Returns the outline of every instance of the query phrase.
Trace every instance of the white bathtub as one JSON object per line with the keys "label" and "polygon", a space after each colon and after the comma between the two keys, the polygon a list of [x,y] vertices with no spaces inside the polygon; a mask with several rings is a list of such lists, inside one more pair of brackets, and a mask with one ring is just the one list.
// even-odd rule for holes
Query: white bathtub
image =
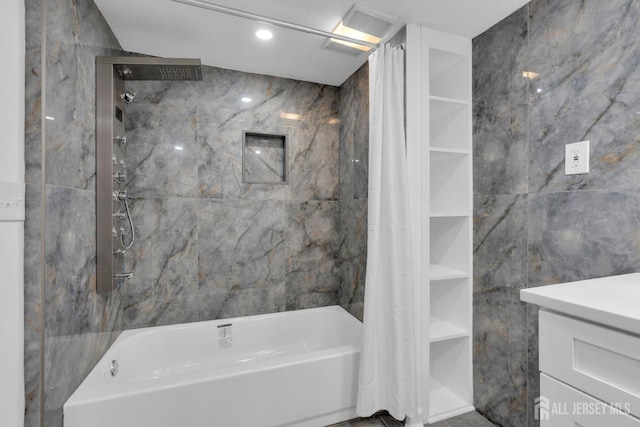
{"label": "white bathtub", "polygon": [[[181,427],[324,426],[357,417],[355,413],[358,368],[362,331],[362,324],[339,306],[305,310],[124,331],[64,405],[64,427]],[[114,359],[118,364],[117,374],[113,377],[111,365]]]}

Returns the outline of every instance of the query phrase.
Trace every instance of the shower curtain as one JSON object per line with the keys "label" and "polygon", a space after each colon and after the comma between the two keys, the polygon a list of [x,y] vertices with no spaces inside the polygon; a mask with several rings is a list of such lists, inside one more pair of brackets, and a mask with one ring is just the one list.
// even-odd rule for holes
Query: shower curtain
{"label": "shower curtain", "polygon": [[423,425],[414,421],[421,417],[419,403],[419,344],[415,332],[414,285],[412,279],[412,265],[404,110],[404,51],[399,47],[383,46],[369,57],[369,125],[368,242],[365,287],[363,348],[361,354],[357,412],[359,416],[369,416],[379,410],[386,410],[398,421],[408,417],[406,425]]}

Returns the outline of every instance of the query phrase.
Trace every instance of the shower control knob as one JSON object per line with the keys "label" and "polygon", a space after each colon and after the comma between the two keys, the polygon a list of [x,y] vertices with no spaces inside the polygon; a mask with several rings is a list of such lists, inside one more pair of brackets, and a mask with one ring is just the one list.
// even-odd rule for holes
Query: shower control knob
{"label": "shower control knob", "polygon": [[112,234],[113,238],[116,238],[118,234],[117,231],[115,227],[113,227],[112,230]]}
{"label": "shower control knob", "polygon": [[125,145],[127,142],[127,137],[125,136],[117,136],[114,138],[114,142],[116,142],[120,144],[121,145]]}
{"label": "shower control knob", "polygon": [[113,165],[117,165],[117,159],[115,153],[112,157],[112,161]]}
{"label": "shower control knob", "polygon": [[121,92],[120,96],[123,101],[127,104],[131,103],[135,97],[137,95],[133,92],[129,91],[126,91],[122,93]]}
{"label": "shower control knob", "polygon": [[118,221],[121,221],[126,220],[127,216],[126,217],[126,212],[119,210],[118,211],[112,214],[114,219]]}
{"label": "shower control knob", "polygon": [[126,200],[127,194],[126,196],[126,191],[114,191],[113,194],[113,201],[122,201]]}
{"label": "shower control knob", "polygon": [[118,250],[114,251],[114,256],[125,256],[127,251],[123,249],[116,249]]}
{"label": "shower control knob", "polygon": [[126,182],[126,173],[125,171],[121,171],[116,173],[113,175],[114,180],[118,182]]}

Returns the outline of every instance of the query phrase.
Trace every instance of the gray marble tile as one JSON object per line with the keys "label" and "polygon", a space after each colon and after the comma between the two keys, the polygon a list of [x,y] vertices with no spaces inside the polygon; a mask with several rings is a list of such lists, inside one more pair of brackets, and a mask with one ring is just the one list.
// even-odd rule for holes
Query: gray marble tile
{"label": "gray marble tile", "polygon": [[[511,193],[503,198],[475,197],[474,264],[476,286],[474,336],[476,344],[494,340],[493,349],[500,352],[511,339],[518,341],[508,354],[516,354],[526,345],[527,357],[496,376],[495,384],[512,381],[513,366],[524,370],[517,381],[504,387],[511,390],[510,402],[526,405],[525,420],[506,421],[505,425],[538,425],[533,418],[533,400],[539,395],[537,331],[537,307],[526,307],[526,322],[522,325],[521,318],[500,337],[482,334],[504,324],[509,314],[493,308],[501,302],[510,287],[531,287],[638,270],[638,180],[639,168],[637,131],[640,79],[636,71],[640,52],[636,36],[640,13],[640,5],[633,1],[619,0],[607,3],[552,0],[535,0],[528,5],[528,30],[522,26],[522,9],[474,40],[474,184],[477,195]],[[499,142],[498,134],[503,130],[505,141],[523,130],[521,104],[522,88],[508,82],[507,75],[514,75],[518,65],[538,74],[528,84],[529,111],[525,113],[525,165],[509,152],[484,143],[487,137]],[[564,144],[581,140],[591,140],[591,174],[564,176]],[[492,370],[476,360],[476,395],[488,386],[479,376]],[[507,173],[510,167],[528,174],[528,189],[513,185],[523,175]],[[525,263],[527,271],[522,270],[523,239],[518,224],[524,224],[527,233]],[[514,204],[508,212],[509,196],[516,202],[518,193],[527,193],[525,205]],[[478,242],[491,235],[497,236],[482,254]],[[529,41],[515,50],[509,47],[522,41],[518,28],[524,29]],[[526,381],[524,397],[512,387],[520,383],[523,374]],[[504,222],[495,220],[503,213],[507,214]],[[479,96],[486,91],[494,96]]]}
{"label": "gray marble tile", "polygon": [[537,286],[631,272],[636,271],[640,268],[640,255],[638,251],[640,244],[640,190],[613,191],[599,190],[556,193],[545,193],[530,195],[529,228],[529,282],[527,287]]}
{"label": "gray marble tile", "polygon": [[[450,427],[493,427],[495,424],[491,422],[477,412],[473,411],[445,420],[446,424]],[[524,425],[522,424],[518,424],[514,424],[519,427]]]}
{"label": "gray marble tile", "polygon": [[[337,200],[339,196],[338,191],[339,174],[338,161],[338,124],[317,120],[307,129],[293,129],[290,133],[291,139],[290,154],[290,180],[287,189],[287,200]],[[320,117],[325,117],[328,122],[332,117],[330,111],[337,117],[337,112],[326,106],[317,106],[327,111]],[[326,91],[319,91],[318,97]],[[333,102],[338,97],[331,96]],[[331,107],[336,103],[332,102]]]}
{"label": "gray marble tile", "polygon": [[[280,134],[286,134],[285,129],[279,126],[280,120],[280,112],[284,110],[284,94],[286,90],[287,80],[208,67],[204,67],[203,80],[199,87],[198,106],[198,190],[201,197],[207,197],[231,199],[285,199],[285,189],[283,185],[245,184],[242,180],[242,132],[246,130]],[[253,100],[246,104],[240,100],[244,97],[249,97]]]}
{"label": "gray marble tile", "polygon": [[[640,116],[636,113],[640,104],[640,76],[637,70],[640,53],[640,45],[636,37],[640,20],[640,5],[635,0],[615,0],[607,2],[589,2],[545,0],[531,2],[529,45],[530,67],[539,75],[532,81],[529,126],[530,137],[529,152],[530,191],[561,191],[581,189],[603,189],[635,187],[640,177],[640,154],[637,130],[640,123]],[[564,176],[564,144],[584,140],[591,141],[590,174]]]}
{"label": "gray marble tile", "polygon": [[339,88],[302,82],[297,82],[289,90],[285,107],[286,111],[293,111],[304,116],[303,122],[293,123],[286,121],[283,125],[288,127],[291,140],[290,153],[290,180],[287,190],[287,199],[292,200],[338,200],[339,156],[338,150],[339,120],[338,112]]}
{"label": "gray marble tile", "polygon": [[354,199],[354,155],[355,123],[357,111],[355,107],[355,81],[352,75],[340,88],[339,119],[340,117],[339,130],[339,199],[342,201],[348,201]]}
{"label": "gray marble tile", "polygon": [[340,241],[338,219],[338,202],[328,201],[311,201],[301,202],[292,201],[287,203],[286,249],[287,253],[286,288],[286,310],[323,306],[336,304],[339,284],[338,248]]}
{"label": "gray marble tile", "polygon": [[[60,398],[48,389],[46,397],[39,394],[40,350],[48,361],[57,355],[55,347],[40,348],[39,340],[42,334],[52,337],[58,334],[83,333],[93,330],[110,330],[114,326],[116,299],[108,300],[95,295],[95,193],[72,190],[93,190],[95,173],[94,150],[94,130],[95,56],[119,51],[120,46],[93,2],[84,0],[54,0],[45,2],[29,0],[25,2],[26,21],[25,90],[25,174],[27,204],[25,227],[25,426],[40,426],[40,404],[43,399],[47,410],[44,415],[46,426],[62,425]],[[46,194],[46,206],[41,206],[41,140],[46,126],[46,143],[47,183]],[[61,388],[68,390],[77,378],[73,369],[60,379]],[[46,237],[40,230],[40,211],[46,211]],[[40,261],[40,245],[43,238],[46,244],[46,258]],[[47,105],[43,105],[42,78],[47,84]],[[45,286],[45,307],[40,306],[41,281]],[[48,379],[56,372],[48,363],[43,372]],[[46,331],[40,330],[40,317],[45,315]],[[75,353],[67,354],[69,365],[73,365]],[[40,277],[41,263],[45,264],[45,278]],[[42,63],[42,51],[46,48],[46,61]],[[44,123],[40,121],[42,110],[47,117]],[[95,349],[94,356],[101,354],[102,349]],[[42,28],[47,31],[42,39]],[[46,10],[43,18],[42,5]]]}
{"label": "gray marble tile", "polygon": [[199,310],[199,320],[221,319],[285,311],[285,283],[281,282],[250,288],[243,288],[239,286],[234,286],[228,289],[208,286],[200,286],[198,292],[198,301],[196,305]]}
{"label": "gray marble tile", "polygon": [[369,74],[368,61],[340,86],[339,116],[340,120],[339,133],[339,166],[340,180],[339,185],[341,241],[339,252],[340,285],[338,291],[338,303],[357,318],[362,321],[364,306],[364,289],[366,270],[367,212],[368,181],[369,103]]}
{"label": "gray marble tile", "polygon": [[367,199],[357,199],[355,200],[340,201],[340,210],[341,242],[339,250],[340,268],[340,284],[338,299],[341,306],[361,320],[363,316],[364,296],[366,269],[367,245]]}
{"label": "gray marble tile", "polygon": [[40,201],[41,193],[39,184],[27,184],[25,202],[24,243],[24,338],[25,422],[25,427],[34,427],[39,426],[40,377],[40,343],[41,333],[40,316],[42,312],[40,299],[41,281],[40,241],[41,237],[41,216]]}
{"label": "gray marble tile", "polygon": [[118,293],[103,295],[96,293],[95,208],[95,193],[48,185],[46,191],[45,273],[44,281],[45,290],[45,337],[51,337],[89,333],[113,331],[116,325],[117,314],[120,302]]}
{"label": "gray marble tile", "polygon": [[539,361],[538,323],[538,319],[539,307],[528,303],[527,308],[527,319],[528,353],[528,360],[527,400],[527,418],[529,427],[539,427],[540,423],[535,417],[535,399],[540,396]]}
{"label": "gray marble tile", "polygon": [[125,87],[136,94],[135,100],[127,106],[125,119],[127,140],[125,159],[128,173],[126,187],[129,195],[133,197],[197,197],[198,163],[198,151],[196,138],[197,126],[197,97],[199,86],[204,82],[186,82],[128,81]]}
{"label": "gray marble tile", "polygon": [[519,289],[525,287],[527,279],[527,216],[528,204],[526,195],[505,195],[503,196],[486,196],[474,198],[473,252],[474,256],[474,287],[477,292],[488,291],[495,288],[503,288],[507,287]]}
{"label": "gray marble tile", "polygon": [[24,427],[38,427],[40,424],[40,352],[39,343],[36,348],[26,342],[24,353],[24,365],[25,375],[24,379],[25,395],[25,410]]}
{"label": "gray marble tile", "polygon": [[[200,320],[219,318],[222,312],[241,312],[239,305],[248,305],[246,314],[255,314],[259,312],[279,311],[284,309],[282,295],[284,290],[286,261],[285,234],[286,207],[284,202],[273,200],[260,201],[203,199],[199,202],[198,225],[199,230],[198,243],[198,297],[197,306]],[[246,302],[240,295],[252,295]]]}
{"label": "gray marble tile", "polygon": [[[199,167],[199,192],[202,197],[233,199],[284,199],[287,193],[290,198],[302,200],[311,199],[335,199],[337,195],[337,123],[337,89],[309,83],[205,67],[203,83],[199,91],[198,121]],[[289,186],[242,183],[242,130],[288,135],[289,151]],[[246,95],[253,100],[249,103],[244,103],[239,100]]]}
{"label": "gray marble tile", "polygon": [[339,130],[340,148],[340,200],[360,199],[367,198],[368,186],[367,176],[368,170],[368,133],[369,129],[368,106],[368,63],[366,63],[340,86],[340,100],[339,109],[340,123]]}
{"label": "gray marble tile", "polygon": [[135,278],[124,282],[120,289],[122,300],[121,317],[122,327],[126,329],[188,322],[197,320],[197,312],[193,309],[197,296],[198,272],[198,250],[197,199],[136,199],[131,201],[132,218],[136,232],[136,239],[125,259],[125,270],[135,272]]}
{"label": "gray marble tile", "polygon": [[474,333],[473,337],[474,391],[474,406],[500,425],[517,427],[526,425],[527,415],[527,327],[526,304],[520,301],[518,288],[495,288],[481,292],[474,291]]}
{"label": "gray marble tile", "polygon": [[52,118],[46,120],[46,131],[47,183],[81,189],[93,190],[95,186],[95,56],[107,55],[120,46],[93,2],[78,0],[69,1],[55,0],[46,3],[47,52],[46,65],[46,116]]}
{"label": "gray marble tile", "polygon": [[474,297],[473,301],[474,347],[474,406],[501,425],[518,426],[526,424],[527,360],[526,305],[519,300],[519,290],[525,287],[527,271],[527,196],[523,195],[474,197]]}
{"label": "gray marble tile", "polygon": [[41,121],[42,99],[42,83],[41,79],[42,73],[42,27],[41,0],[25,0],[25,7],[25,95],[25,183],[39,183],[41,178],[41,151],[42,125]]}
{"label": "gray marble tile", "polygon": [[62,427],[62,411],[63,405],[92,369],[118,335],[106,332],[108,333],[87,333],[78,335],[51,337],[46,339],[45,344],[47,349],[45,359],[45,426],[51,426]]}
{"label": "gray marble tile", "polygon": [[473,145],[474,163],[473,178],[475,195],[490,195],[523,193],[527,191],[527,97],[529,81],[522,73],[528,69],[526,52],[528,9],[526,5],[489,30],[473,40]]}
{"label": "gray marble tile", "polygon": [[368,199],[368,168],[369,146],[369,74],[368,63],[365,63],[355,74],[356,82],[355,107],[357,114],[355,122],[354,137],[354,199]]}
{"label": "gray marble tile", "polygon": [[95,193],[48,185],[46,189],[46,225],[45,248],[46,257],[45,276],[45,316],[48,336],[76,334],[100,330],[101,311],[105,308],[101,297],[95,294],[96,257],[95,248]]}
{"label": "gray marble tile", "polygon": [[41,273],[42,267],[40,253],[40,244],[42,235],[41,228],[41,216],[40,201],[41,195],[40,186],[35,184],[26,184],[24,235],[24,300],[25,310],[24,314],[25,328],[25,348],[30,349],[39,348],[39,343],[41,331],[40,321],[41,309],[40,293],[42,280]]}

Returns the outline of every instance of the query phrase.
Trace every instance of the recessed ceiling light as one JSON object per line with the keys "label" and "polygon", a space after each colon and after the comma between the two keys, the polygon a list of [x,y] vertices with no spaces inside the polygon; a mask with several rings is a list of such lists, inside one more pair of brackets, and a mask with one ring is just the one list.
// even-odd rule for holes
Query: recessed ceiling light
{"label": "recessed ceiling light", "polygon": [[176,145],[175,147],[174,145],[174,149],[177,151],[181,151],[184,150],[183,146]]}
{"label": "recessed ceiling light", "polygon": [[255,32],[256,37],[262,40],[269,40],[273,38],[273,34],[271,31],[264,29],[262,29]]}
{"label": "recessed ceiling light", "polygon": [[252,100],[252,98],[248,97],[243,97],[242,96],[241,101],[245,103],[250,103]]}

